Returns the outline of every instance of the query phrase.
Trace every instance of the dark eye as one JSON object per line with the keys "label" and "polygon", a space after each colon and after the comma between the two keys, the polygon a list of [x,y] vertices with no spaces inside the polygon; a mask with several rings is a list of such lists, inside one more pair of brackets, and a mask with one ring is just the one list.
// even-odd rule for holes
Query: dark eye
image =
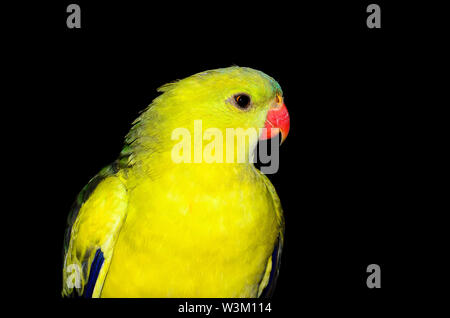
{"label": "dark eye", "polygon": [[242,109],[246,109],[250,106],[251,102],[250,96],[249,96],[245,94],[238,94],[234,96],[235,102],[238,107]]}

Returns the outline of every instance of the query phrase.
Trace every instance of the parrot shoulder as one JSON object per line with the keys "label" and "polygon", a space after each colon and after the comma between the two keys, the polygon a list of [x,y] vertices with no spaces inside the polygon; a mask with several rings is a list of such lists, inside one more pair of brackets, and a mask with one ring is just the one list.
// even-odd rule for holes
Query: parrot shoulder
{"label": "parrot shoulder", "polygon": [[258,293],[258,297],[269,297],[272,295],[275,288],[279,273],[279,269],[281,262],[281,254],[283,247],[285,225],[282,207],[281,202],[275,188],[266,175],[265,175],[256,169],[258,173],[264,182],[269,193],[270,193],[275,210],[279,228],[279,232],[278,239],[274,246],[272,254],[268,259],[265,272],[259,286]]}
{"label": "parrot shoulder", "polygon": [[62,296],[69,296],[99,297],[112,258],[114,246],[126,216],[128,198],[125,184],[121,175],[121,171],[114,173],[111,167],[107,167],[91,180],[81,192],[76,201],[69,216],[64,249],[63,289]]}

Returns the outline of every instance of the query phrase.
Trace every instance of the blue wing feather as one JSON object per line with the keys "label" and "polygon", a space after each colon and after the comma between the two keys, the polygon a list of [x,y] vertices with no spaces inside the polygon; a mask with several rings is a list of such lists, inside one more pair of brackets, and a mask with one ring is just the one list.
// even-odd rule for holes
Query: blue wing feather
{"label": "blue wing feather", "polygon": [[85,287],[84,295],[82,295],[86,298],[91,298],[97,279],[101,269],[104,262],[104,257],[103,252],[99,248],[96,252],[94,259],[92,262],[89,276],[88,281]]}
{"label": "blue wing feather", "polygon": [[274,248],[272,255],[272,265],[268,283],[267,284],[260,296],[260,298],[268,298],[272,296],[276,283],[278,276],[280,262],[281,252],[281,247],[282,249],[280,238]]}

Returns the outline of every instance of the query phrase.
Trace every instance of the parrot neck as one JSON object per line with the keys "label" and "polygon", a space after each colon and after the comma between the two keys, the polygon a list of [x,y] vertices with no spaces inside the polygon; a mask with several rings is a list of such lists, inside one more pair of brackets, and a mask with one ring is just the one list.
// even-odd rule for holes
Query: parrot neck
{"label": "parrot neck", "polygon": [[[204,146],[204,152],[199,151],[197,155],[193,148],[193,144],[189,156],[189,150],[181,149],[180,154],[184,150],[187,155],[179,154],[176,143],[172,149],[162,149],[160,148],[156,151],[143,151],[133,153],[132,162],[132,169],[142,174],[151,176],[164,174],[165,172],[178,170],[198,172],[202,171],[215,172],[219,173],[229,170],[238,171],[254,169],[252,158],[248,151],[239,152],[235,147],[233,152],[229,149],[220,149],[223,151],[212,151],[208,154],[208,148]],[[220,152],[219,156],[215,155]]]}
{"label": "parrot neck", "polygon": [[228,131],[224,132],[216,128],[213,134],[208,134],[201,130],[197,130],[194,123],[194,129],[184,128],[176,128],[171,131],[160,133],[149,133],[148,128],[145,132],[145,135],[138,133],[139,138],[136,138],[130,146],[129,152],[128,162],[130,166],[139,166],[142,170],[154,171],[155,169],[166,170],[182,164],[184,169],[189,169],[189,165],[206,169],[222,169],[225,167],[237,167],[253,165],[256,146],[258,141],[258,135],[242,135],[238,134],[230,135]]}

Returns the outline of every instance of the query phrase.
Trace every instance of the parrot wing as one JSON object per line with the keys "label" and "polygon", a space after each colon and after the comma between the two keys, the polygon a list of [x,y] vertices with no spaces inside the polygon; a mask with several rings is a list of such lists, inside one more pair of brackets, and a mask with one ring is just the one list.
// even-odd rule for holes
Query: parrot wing
{"label": "parrot wing", "polygon": [[93,178],[81,192],[73,206],[68,219],[68,225],[64,245],[64,259],[62,296],[69,296],[99,297],[112,258],[114,246],[120,232],[121,227],[126,217],[128,199],[126,188],[117,175],[113,164],[102,170],[97,176]]}
{"label": "parrot wing", "polygon": [[264,181],[267,188],[271,194],[277,217],[278,223],[280,229],[278,239],[274,246],[274,248],[271,256],[268,260],[265,273],[263,278],[259,286],[258,297],[266,298],[270,298],[274,291],[277,282],[281,260],[281,254],[283,246],[285,225],[283,213],[280,200],[278,196],[274,187],[268,178],[263,173],[259,172],[261,176]]}

